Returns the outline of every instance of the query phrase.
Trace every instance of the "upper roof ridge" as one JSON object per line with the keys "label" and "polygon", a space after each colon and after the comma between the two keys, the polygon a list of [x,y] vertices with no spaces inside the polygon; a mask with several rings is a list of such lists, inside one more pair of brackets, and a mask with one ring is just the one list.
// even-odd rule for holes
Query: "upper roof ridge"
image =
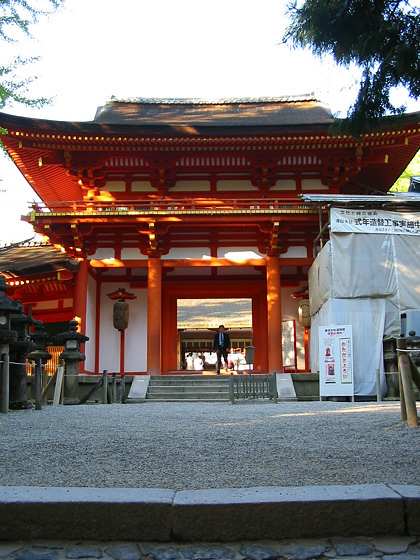
{"label": "upper roof ridge", "polygon": [[189,105],[189,104],[202,105],[221,105],[267,103],[288,103],[308,101],[320,101],[316,98],[314,93],[306,93],[298,95],[290,95],[271,97],[239,97],[230,98],[226,97],[222,98],[177,98],[139,97],[119,98],[112,96],[108,103],[152,104]]}

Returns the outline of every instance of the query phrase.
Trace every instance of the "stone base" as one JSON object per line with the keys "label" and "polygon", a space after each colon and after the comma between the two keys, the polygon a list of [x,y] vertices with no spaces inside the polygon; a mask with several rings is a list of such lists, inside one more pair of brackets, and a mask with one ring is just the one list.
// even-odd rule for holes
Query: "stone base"
{"label": "stone base", "polygon": [[12,410],[29,410],[34,408],[34,404],[27,401],[15,401],[9,403],[9,409]]}
{"label": "stone base", "polygon": [[343,537],[389,535],[403,536],[419,534],[420,486],[372,484],[344,486],[271,487],[177,491],[163,489],[103,488],[0,487],[0,541],[47,539],[101,540],[168,541],[189,542],[196,541],[221,542],[269,539]]}

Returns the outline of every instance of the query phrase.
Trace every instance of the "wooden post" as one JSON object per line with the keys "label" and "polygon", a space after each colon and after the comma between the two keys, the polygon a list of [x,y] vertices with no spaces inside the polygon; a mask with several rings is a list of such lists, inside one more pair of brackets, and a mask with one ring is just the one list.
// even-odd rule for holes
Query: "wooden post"
{"label": "wooden post", "polygon": [[48,395],[50,391],[53,386],[57,382],[58,366],[56,370],[54,373],[49,379],[47,385],[43,388],[42,397],[42,402],[43,406],[48,404]]}
{"label": "wooden post", "polygon": [[278,398],[277,381],[277,375],[278,374],[274,373],[272,374],[271,374],[273,378],[273,397],[274,403],[276,403],[278,402]]}
{"label": "wooden post", "polygon": [[1,387],[2,391],[1,402],[1,413],[8,413],[9,407],[9,357],[8,353],[3,353],[1,356]]}
{"label": "wooden post", "polygon": [[35,410],[42,410],[42,361],[39,359],[37,359],[35,369]]}
{"label": "wooden post", "polygon": [[[46,367],[43,367],[42,370],[42,390],[44,391],[48,383],[48,372]],[[45,403],[43,402],[43,404],[47,404]]]}
{"label": "wooden post", "polygon": [[229,379],[229,399],[232,404],[234,404],[234,382],[233,375],[231,372]]}
{"label": "wooden post", "polygon": [[108,370],[103,370],[103,374],[102,393],[102,400],[103,404],[107,404],[108,381]]}
{"label": "wooden post", "polygon": [[377,402],[381,402],[382,401],[382,397],[380,383],[380,373],[379,369],[376,369],[375,373],[376,377],[376,388],[377,398]]}
{"label": "wooden post", "polygon": [[412,359],[411,356],[408,356],[410,365],[412,378],[419,391],[420,391],[420,373],[416,365]]}
{"label": "wooden post", "polygon": [[400,337],[397,341],[397,349],[399,369],[401,376],[401,380],[405,403],[405,407],[408,425],[412,427],[418,427],[418,420],[413,383],[409,359],[408,355],[403,352],[398,352],[398,350],[406,350],[407,348],[406,340]]}
{"label": "wooden post", "polygon": [[60,404],[62,391],[64,372],[64,367],[60,364],[57,369],[57,377],[56,382],[53,399],[53,406],[56,406]]}
{"label": "wooden post", "polygon": [[124,403],[125,401],[125,376],[123,375],[122,374],[120,379],[119,396],[119,401],[120,403]]}
{"label": "wooden post", "polygon": [[125,332],[123,329],[120,333],[120,373],[122,376],[125,372]]}
{"label": "wooden post", "polygon": [[[407,415],[405,401],[404,392],[403,388],[401,372],[399,370],[398,374],[399,388],[400,399],[400,403],[401,417],[402,421],[407,421]],[[398,370],[399,368],[399,363],[398,365]]]}
{"label": "wooden post", "polygon": [[112,403],[116,403],[117,385],[117,381],[116,376],[118,375],[114,372],[113,374],[112,372]]}

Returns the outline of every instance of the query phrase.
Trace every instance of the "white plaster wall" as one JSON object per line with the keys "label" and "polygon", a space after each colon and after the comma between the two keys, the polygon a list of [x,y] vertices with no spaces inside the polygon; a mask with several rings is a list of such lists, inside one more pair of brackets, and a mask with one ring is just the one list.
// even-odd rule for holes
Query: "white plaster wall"
{"label": "white plaster wall", "polygon": [[134,248],[122,248],[121,253],[121,259],[124,260],[147,260],[147,255],[143,255],[140,250],[140,249],[136,248],[132,247]]}
{"label": "white plaster wall", "polygon": [[97,249],[95,253],[93,255],[89,255],[88,260],[94,259],[106,259],[115,258],[115,253],[114,248],[110,247],[111,248],[105,248]]}
{"label": "white plaster wall", "polygon": [[124,192],[126,189],[126,185],[125,181],[106,181],[105,186],[105,187],[100,189],[101,191],[103,190],[111,192]]}
{"label": "white plaster wall", "polygon": [[130,307],[129,324],[125,336],[125,368],[126,372],[145,372],[147,369],[147,289],[129,290],[137,295],[137,299],[129,302]]}
{"label": "white plaster wall", "polygon": [[34,305],[34,309],[38,311],[39,310],[43,310],[58,309],[58,302],[56,301],[48,301],[44,302],[38,302]]}
{"label": "white plaster wall", "polygon": [[323,184],[321,180],[319,179],[303,179],[302,182],[302,190],[308,191],[309,190],[328,190],[328,186]]}
{"label": "white plaster wall", "polygon": [[307,248],[304,246],[291,246],[293,247],[289,247],[286,253],[280,255],[280,258],[305,258],[308,256],[307,253]]}
{"label": "white plaster wall", "polygon": [[210,258],[211,255],[210,248],[206,247],[199,247],[197,248],[174,248],[169,250],[168,254],[162,256],[162,260],[167,259],[189,259],[196,258],[200,259],[205,258]]}
{"label": "white plaster wall", "polygon": [[218,180],[217,183],[217,191],[255,191],[259,189],[253,185],[250,180]]}
{"label": "white plaster wall", "polygon": [[223,247],[218,249],[217,256],[219,258],[223,258],[241,260],[241,258],[245,259],[266,258],[256,247],[243,248],[245,247]]}
{"label": "white plaster wall", "polygon": [[129,301],[129,325],[125,332],[125,373],[146,371],[147,365],[147,289],[133,289],[128,285],[113,283],[103,283],[101,288],[101,307],[99,353],[99,371],[106,369],[111,372],[120,372],[120,332],[113,327],[113,307],[114,303],[106,294],[122,288],[136,295],[137,299]]}
{"label": "white plaster wall", "polygon": [[296,338],[297,360],[297,368],[303,370],[305,366],[303,328],[298,321],[298,308],[300,300],[292,298],[292,294],[302,288],[298,287],[290,288],[286,287],[281,289],[282,321],[295,320],[296,326]]}
{"label": "white plaster wall", "polygon": [[[150,181],[143,181],[139,180],[137,181],[133,181],[131,184],[131,191],[134,192],[153,192],[157,191],[157,189],[151,185]],[[140,202],[138,206],[141,206]]]}
{"label": "white plaster wall", "polygon": [[84,351],[86,356],[85,365],[85,371],[94,372],[95,364],[95,347],[96,325],[96,320],[95,316],[96,312],[96,294],[97,286],[96,281],[92,276],[88,275],[87,290],[87,299],[86,322],[86,332],[84,334],[89,337],[89,341],[86,341]]}
{"label": "white plaster wall", "polygon": [[274,186],[270,187],[269,191],[274,190],[296,190],[296,184],[295,180],[289,179],[279,179],[281,180],[277,180]]}
{"label": "white plaster wall", "polygon": [[206,180],[192,181],[184,181],[176,181],[175,185],[168,190],[172,192],[183,191],[187,192],[210,191],[211,186],[210,181]]}

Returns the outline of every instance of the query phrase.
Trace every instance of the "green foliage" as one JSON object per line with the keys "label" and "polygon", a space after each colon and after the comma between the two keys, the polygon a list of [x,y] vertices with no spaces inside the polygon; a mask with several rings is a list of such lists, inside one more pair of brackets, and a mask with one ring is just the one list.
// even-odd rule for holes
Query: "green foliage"
{"label": "green foliage", "polygon": [[407,167],[391,188],[390,191],[397,192],[404,192],[408,191],[411,176],[420,176],[420,151],[418,151],[415,157],[411,161]]}
{"label": "green foliage", "polygon": [[[30,27],[37,22],[40,17],[48,15],[65,0],[44,0],[45,10],[35,0],[31,3],[26,0],[0,0],[0,49],[2,43],[17,43],[21,37],[31,37]],[[28,86],[36,78],[32,77],[21,78],[21,69],[37,60],[37,57],[25,58],[18,56],[9,61],[3,60],[0,53],[0,109],[13,102],[35,107],[41,107],[50,101],[46,98],[32,98],[28,96]],[[4,52],[4,48],[0,52]]]}
{"label": "green foliage", "polygon": [[412,7],[407,0],[306,0],[299,8],[296,0],[287,7],[292,21],[284,34],[284,41],[289,42],[295,47],[309,47],[315,55],[321,57],[330,53],[337,64],[348,66],[353,62],[363,69],[358,96],[354,104],[349,110],[346,125],[350,133],[359,134],[377,128],[383,116],[391,114],[397,115],[404,112],[405,107],[394,107],[390,100],[390,90],[399,85],[404,86],[413,98],[420,98],[420,8]]}

